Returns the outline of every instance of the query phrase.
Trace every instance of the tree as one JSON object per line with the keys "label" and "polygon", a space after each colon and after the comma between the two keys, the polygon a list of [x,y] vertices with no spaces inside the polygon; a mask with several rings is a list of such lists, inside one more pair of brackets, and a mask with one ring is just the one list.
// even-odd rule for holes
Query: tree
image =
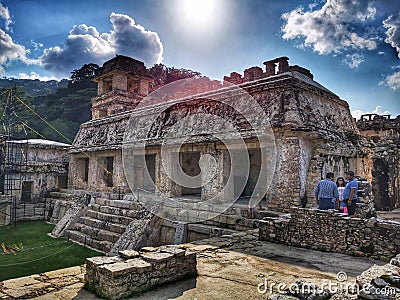
{"label": "tree", "polygon": [[81,68],[77,70],[74,70],[70,73],[72,74],[71,76],[72,84],[80,82],[89,81],[99,75],[101,68],[96,64],[91,63],[87,64],[84,64]]}
{"label": "tree", "polygon": [[166,84],[182,79],[196,77],[200,77],[201,73],[199,72],[181,68],[182,69],[178,69],[173,67],[168,67],[162,64],[156,64],[151,68],[149,69],[149,73],[153,78],[154,81],[152,85],[152,89],[154,90]]}
{"label": "tree", "polygon": [[9,136],[11,135],[12,138],[21,138],[26,137],[26,129],[24,125],[32,116],[32,114],[29,110],[31,99],[28,94],[17,87],[12,88],[2,88],[0,91],[0,103],[1,113],[0,117],[1,121],[0,131],[0,135]]}

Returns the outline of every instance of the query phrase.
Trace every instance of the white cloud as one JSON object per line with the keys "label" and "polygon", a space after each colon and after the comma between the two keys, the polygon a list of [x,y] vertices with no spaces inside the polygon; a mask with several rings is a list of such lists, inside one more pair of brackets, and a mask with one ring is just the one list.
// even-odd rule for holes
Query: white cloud
{"label": "white cloud", "polygon": [[29,50],[25,48],[25,47],[14,42],[11,36],[9,35],[0,28],[0,74],[4,75],[4,68],[13,62],[18,60],[23,62],[27,64],[35,64],[39,63],[35,60],[30,59],[26,56],[29,54]]}
{"label": "white cloud", "polygon": [[385,80],[379,83],[381,85],[385,85],[387,86],[394,91],[400,90],[400,72],[396,72],[392,74],[387,76],[386,76]]}
{"label": "white cloud", "polygon": [[305,11],[300,7],[282,15],[283,20],[287,23],[281,28],[283,33],[282,38],[286,40],[300,38],[304,38],[303,47],[310,47],[316,52],[320,54],[341,53],[345,50],[352,49],[362,49],[373,50],[378,48],[374,38],[368,36],[366,31],[364,37],[355,32],[355,25],[364,23],[368,20],[372,20],[376,14],[376,10],[372,5],[372,1],[327,0],[325,4],[318,10]]}
{"label": "white cloud", "polygon": [[63,46],[57,46],[45,49],[40,59],[45,69],[51,71],[57,75],[69,76],[70,72],[86,63],[95,63],[100,64],[118,54],[130,56],[143,61],[149,66],[162,61],[163,47],[157,33],[148,31],[142,26],[135,23],[134,19],[126,15],[121,14],[111,13],[110,18],[113,29],[108,33],[99,33],[95,27],[83,24],[74,26],[70,32]]}
{"label": "white cloud", "polygon": [[43,48],[44,45],[42,43],[36,42],[33,40],[31,40],[31,44],[36,52],[37,51],[38,51]]}
{"label": "white cloud", "polygon": [[350,67],[352,69],[357,68],[361,63],[365,61],[364,56],[356,53],[352,54],[346,54],[344,60],[343,58],[343,63],[344,63]]}
{"label": "white cloud", "polygon": [[7,31],[11,31],[12,30],[11,25],[13,23],[9,11],[8,7],[4,7],[1,2],[0,5],[0,18],[2,18],[4,20],[5,24],[5,28]]}
{"label": "white cloud", "polygon": [[43,81],[55,80],[59,80],[58,78],[51,76],[42,76],[37,73],[33,71],[29,75],[25,73],[19,73],[19,74],[18,78],[23,79],[30,79],[34,80],[37,79]]}
{"label": "white cloud", "polygon": [[390,16],[385,20],[383,22],[383,26],[387,29],[385,42],[389,44],[394,48],[395,48],[398,53],[398,57],[400,58],[400,12],[399,14]]}
{"label": "white cloud", "polygon": [[388,111],[382,111],[382,107],[380,106],[376,106],[374,110],[371,112],[364,112],[360,110],[357,110],[351,111],[352,116],[357,119],[357,120],[361,118],[361,115],[366,114],[376,114],[381,115],[392,114]]}

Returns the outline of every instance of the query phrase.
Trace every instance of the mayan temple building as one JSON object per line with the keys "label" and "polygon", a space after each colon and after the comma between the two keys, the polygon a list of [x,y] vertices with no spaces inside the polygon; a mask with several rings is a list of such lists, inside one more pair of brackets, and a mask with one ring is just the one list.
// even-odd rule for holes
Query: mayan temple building
{"label": "mayan temple building", "polygon": [[[22,298],[41,296],[52,298],[93,298],[92,292],[105,299],[125,299],[132,296],[156,299],[221,299],[232,295],[232,299],[348,299],[366,299],[357,297],[344,298],[340,291],[318,294],[307,292],[289,293],[274,289],[267,291],[267,282],[295,284],[299,287],[312,283],[316,287],[326,287],[328,281],[347,285],[348,273],[356,286],[386,287],[391,293],[398,293],[398,275],[400,271],[400,224],[389,215],[383,218],[376,218],[399,208],[400,190],[400,116],[363,115],[357,122],[351,115],[348,103],[317,82],[310,71],[297,65],[291,66],[286,56],[264,62],[264,67],[252,66],[242,73],[233,72],[221,82],[198,76],[162,85],[150,76],[143,62],[120,55],[104,63],[97,78],[98,94],[92,100],[92,119],[81,125],[72,145],[33,146],[37,159],[16,175],[27,177],[32,184],[37,178],[41,179],[40,194],[47,195],[38,216],[32,209],[33,218],[46,220],[55,225],[50,235],[83,245],[106,255],[87,258],[85,265],[2,282],[0,296]],[[334,172],[335,177],[343,176],[348,169],[354,170],[359,181],[358,202],[355,216],[349,216],[334,210],[320,210],[315,207],[314,186],[329,172]],[[374,289],[374,299],[398,299],[393,297],[381,298]],[[47,174],[35,174],[47,170]]]}
{"label": "mayan temple building", "polygon": [[[262,108],[270,123],[275,138],[277,159],[275,171],[267,198],[269,209],[283,211],[294,205],[299,206],[301,201],[311,197],[315,183],[328,171],[332,171],[339,176],[343,176],[346,169],[353,169],[360,176],[371,182],[373,174],[373,147],[362,137],[346,102],[314,80],[310,70],[297,66],[290,66],[288,58],[283,57],[264,62],[265,70],[256,66],[245,70],[243,75],[234,72],[224,78],[224,82],[239,86],[253,97]],[[98,83],[98,96],[92,99],[92,121],[82,124],[71,148],[69,187],[73,189],[112,193],[128,187],[123,169],[122,158],[122,147],[123,139],[131,114],[140,101],[151,92],[151,80],[142,62],[123,56],[118,56],[103,64],[101,75],[94,80]],[[162,142],[162,136],[157,136],[160,132],[167,131],[176,120],[171,119],[180,112],[184,114],[207,112],[220,109],[215,104],[198,101],[204,96],[197,96],[193,92],[178,106],[164,107],[168,111],[164,119],[157,118],[153,134],[153,145],[146,150],[146,161],[150,174],[159,190],[171,197],[185,195],[202,195],[202,200],[207,198],[206,193],[213,193],[213,189],[218,189],[223,182],[225,164],[220,163],[221,171],[211,188],[204,188],[187,190],[169,181],[160,164],[160,146]],[[189,164],[198,165],[199,156],[209,152],[219,163],[223,159],[224,147],[214,141],[206,138],[198,138],[194,147],[192,142],[183,147],[182,158]],[[246,183],[242,196],[248,196],[252,194],[260,167],[260,152],[256,142],[250,136],[246,141],[250,156],[250,177]],[[219,91],[214,81],[208,81],[196,93],[200,94],[210,90],[221,92],[229,96],[229,90],[221,86]],[[151,113],[143,108],[134,111],[140,128],[140,119]],[[199,171],[189,165],[182,165],[183,169],[191,169],[194,176]],[[238,99],[238,105],[246,106],[246,99]],[[393,173],[393,182],[398,182],[398,176]],[[210,91],[207,97],[213,97]],[[180,94],[175,98],[182,98]]]}

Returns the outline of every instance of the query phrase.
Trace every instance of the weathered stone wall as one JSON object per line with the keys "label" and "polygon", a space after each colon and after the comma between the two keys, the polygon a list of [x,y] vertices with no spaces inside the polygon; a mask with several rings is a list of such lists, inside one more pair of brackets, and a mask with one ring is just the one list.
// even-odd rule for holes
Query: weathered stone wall
{"label": "weathered stone wall", "polygon": [[390,259],[400,252],[400,223],[392,221],[384,221],[374,218],[369,219],[351,218],[342,214],[337,213],[331,209],[327,211],[315,209],[291,208],[289,217],[283,218],[266,218],[259,222],[259,239],[276,243],[281,243],[296,246],[324,251],[342,253],[357,256],[366,256],[386,261]]}
{"label": "weathered stone wall", "polygon": [[[72,155],[69,166],[69,170],[70,174],[69,179],[69,188],[93,191],[116,192],[123,187],[121,186],[126,186],[124,172],[123,173],[122,155],[121,150],[111,150],[107,151],[99,151],[86,153],[82,153],[77,155]],[[109,174],[107,171],[106,157],[113,157],[113,170]],[[86,182],[84,176],[85,170],[85,164],[81,161],[84,159],[88,159],[87,181]],[[112,186],[109,186],[107,181],[109,176],[112,177]]]}
{"label": "weathered stone wall", "polygon": [[[36,143],[28,141],[26,148],[22,148],[23,153],[21,159],[26,159],[26,164],[24,163],[20,166],[10,166],[5,175],[5,181],[9,180],[13,180],[16,182],[31,182],[30,199],[26,199],[26,201],[37,201],[44,198],[47,192],[59,188],[62,180],[61,177],[67,177],[68,169],[68,163],[69,159],[67,153],[68,147]],[[21,199],[21,190],[14,190],[13,194],[18,200],[18,204]]]}
{"label": "weathered stone wall", "polygon": [[[131,117],[130,113],[116,115],[82,124],[71,150],[73,157],[81,151],[94,153],[100,151],[121,150],[124,130],[128,125],[134,127],[136,136],[146,138],[146,143],[156,155],[156,176],[155,181],[160,193],[170,197],[180,196],[182,192],[180,186],[171,181],[160,166],[160,154],[159,147],[170,130],[179,133],[190,126],[196,126],[195,122],[187,122],[184,127],[173,127],[183,118],[196,114],[217,116],[226,120],[248,143],[255,137],[241,113],[249,110],[249,93],[262,108],[274,131],[277,157],[276,169],[268,196],[268,209],[286,211],[292,206],[298,206],[308,198],[308,207],[314,202],[312,190],[319,180],[324,177],[326,172],[333,171],[336,176],[343,176],[345,170],[351,168],[361,177],[372,178],[371,155],[368,143],[360,137],[356,124],[350,113],[348,104],[333,93],[315,81],[309,71],[297,66],[289,67],[288,58],[284,57],[266,62],[266,74],[258,67],[253,67],[246,70],[244,76],[233,72],[226,80],[240,85],[241,91],[225,84],[223,88],[216,91],[201,89],[202,85],[207,86],[206,80],[197,87],[189,88],[167,96],[150,109],[146,107],[136,109]],[[198,135],[192,139],[189,147],[197,147],[201,154],[211,154],[219,166],[217,175],[202,188],[202,199],[208,199],[223,189],[229,168],[223,149],[214,137]],[[235,109],[223,103],[227,98]],[[168,166],[168,156],[163,158]],[[70,167],[72,177],[75,168]],[[229,138],[226,128],[224,134]],[[103,188],[100,181],[98,188]],[[129,117],[133,123],[128,124]]]}
{"label": "weathered stone wall", "polygon": [[400,207],[400,152],[399,148],[400,140],[400,115],[393,119],[389,116],[381,116],[372,114],[362,115],[360,120],[356,123],[362,135],[370,140],[372,153],[369,160],[371,172],[372,189],[376,208],[382,210],[387,210]]}
{"label": "weathered stone wall", "polygon": [[138,97],[138,95],[134,93],[120,90],[113,90],[108,92],[92,98],[92,120],[97,119],[115,114],[132,110],[136,107],[142,97]]}
{"label": "weathered stone wall", "polygon": [[196,264],[196,253],[185,250],[176,246],[164,246],[157,248],[147,247],[138,252],[131,250],[120,251],[119,256],[107,257],[93,257],[86,260],[85,288],[95,292],[98,296],[108,299],[121,299],[136,295],[154,288],[165,283],[177,281],[186,278],[194,277],[197,275]]}

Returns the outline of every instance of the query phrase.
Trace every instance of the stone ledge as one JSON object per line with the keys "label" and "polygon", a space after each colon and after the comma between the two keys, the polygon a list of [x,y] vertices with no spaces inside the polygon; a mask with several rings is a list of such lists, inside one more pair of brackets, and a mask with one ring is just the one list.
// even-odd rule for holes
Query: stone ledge
{"label": "stone ledge", "polygon": [[197,265],[196,253],[178,246],[162,246],[160,247],[145,247],[139,252],[131,250],[120,251],[119,256],[107,257],[98,257],[88,258],[86,262],[85,287],[89,290],[95,292],[98,296],[108,299],[119,299],[133,296],[152,289],[158,285],[179,280],[184,278],[195,277],[197,274],[196,264]]}
{"label": "stone ledge", "polygon": [[365,219],[349,217],[338,213],[333,210],[325,210],[301,208],[290,208],[291,218],[275,218],[269,217],[259,221],[259,239],[275,243],[279,243],[330,252],[336,252],[343,253],[355,256],[363,256],[370,257],[384,261],[388,261],[397,254],[400,253],[400,242],[398,232],[400,232],[400,223],[393,221],[386,221],[375,218]]}

